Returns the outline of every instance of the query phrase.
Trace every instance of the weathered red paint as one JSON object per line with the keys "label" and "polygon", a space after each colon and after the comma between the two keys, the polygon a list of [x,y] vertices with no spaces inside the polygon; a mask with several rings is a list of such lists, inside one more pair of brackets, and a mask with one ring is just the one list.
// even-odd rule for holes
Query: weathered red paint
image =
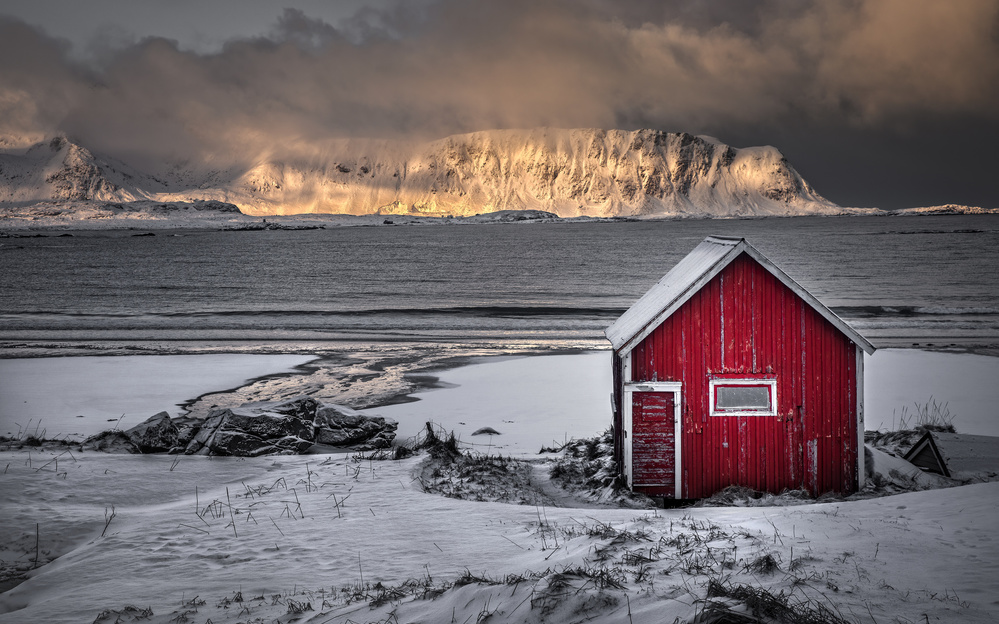
{"label": "weathered red paint", "polygon": [[[770,492],[802,488],[816,495],[828,491],[849,492],[857,490],[858,419],[856,345],[799,296],[750,256],[743,252],[631,350],[631,378],[619,382],[682,381],[681,408],[681,498],[706,497],[732,484]],[[776,379],[777,416],[709,416],[709,383],[712,378]],[[632,447],[635,490],[644,491],[636,475],[646,446],[638,441],[637,423]],[[673,496],[672,490],[654,489],[649,494]],[[644,402],[643,393],[636,392],[634,402]]]}
{"label": "weathered red paint", "polygon": [[632,425],[633,483],[643,491],[659,495],[672,495],[675,487],[674,403],[673,392],[634,392],[632,396]]}

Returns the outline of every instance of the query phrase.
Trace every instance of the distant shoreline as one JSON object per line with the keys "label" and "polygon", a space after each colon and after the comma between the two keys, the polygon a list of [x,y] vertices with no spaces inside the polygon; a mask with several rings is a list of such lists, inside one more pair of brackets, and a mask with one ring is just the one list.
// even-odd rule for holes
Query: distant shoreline
{"label": "distant shoreline", "polygon": [[553,213],[539,210],[503,210],[464,216],[418,214],[380,214],[304,213],[284,215],[250,215],[242,212],[203,210],[186,211],[174,207],[165,212],[154,210],[159,205],[184,205],[189,202],[131,202],[143,205],[130,210],[111,209],[106,206],[130,205],[91,201],[47,201],[26,205],[0,204],[0,239],[21,237],[20,232],[56,232],[65,233],[103,231],[122,232],[202,230],[217,231],[295,231],[326,228],[419,225],[427,226],[558,223],[605,223],[647,221],[710,220],[720,221],[800,218],[954,216],[999,216],[999,208],[987,208],[949,204],[938,206],[885,210],[874,208],[843,208],[841,212],[828,214],[744,215],[719,216],[708,214],[690,214],[598,217],[594,216],[560,217]]}

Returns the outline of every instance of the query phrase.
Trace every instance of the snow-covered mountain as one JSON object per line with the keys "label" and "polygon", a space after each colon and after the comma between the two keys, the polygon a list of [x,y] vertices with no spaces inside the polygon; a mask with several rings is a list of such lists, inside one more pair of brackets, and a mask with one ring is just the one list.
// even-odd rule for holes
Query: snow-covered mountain
{"label": "snow-covered mountain", "polygon": [[124,164],[108,159],[98,159],[87,149],[61,136],[26,146],[21,140],[0,138],[0,202],[31,202],[60,200],[131,201],[149,198],[150,194],[167,190],[154,178],[136,171]]}
{"label": "snow-covered mountain", "polygon": [[265,158],[249,168],[204,174],[147,175],[112,159],[100,157],[62,137],[26,147],[0,141],[0,202],[27,202],[51,200],[154,201],[217,200],[236,204],[249,215],[316,213],[453,215],[462,216],[505,210],[543,210],[563,216],[729,216],[819,214],[837,214],[845,211],[816,193],[775,147],[733,148],[712,138],[651,130],[545,129],[484,131],[418,144],[380,140],[344,140],[313,147],[310,158],[286,159]]}

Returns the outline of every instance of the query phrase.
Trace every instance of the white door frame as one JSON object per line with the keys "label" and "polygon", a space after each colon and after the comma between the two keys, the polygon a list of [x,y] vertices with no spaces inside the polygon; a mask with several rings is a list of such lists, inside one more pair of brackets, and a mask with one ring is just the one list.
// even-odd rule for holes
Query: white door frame
{"label": "white door frame", "polygon": [[622,424],[625,441],[623,446],[625,469],[628,487],[633,488],[633,465],[632,456],[633,422],[632,408],[633,398],[632,394],[636,392],[669,392],[673,394],[674,410],[674,475],[675,487],[674,498],[678,499],[682,498],[682,492],[681,435],[682,431],[681,414],[682,382],[630,382],[624,384],[623,393],[623,419]]}

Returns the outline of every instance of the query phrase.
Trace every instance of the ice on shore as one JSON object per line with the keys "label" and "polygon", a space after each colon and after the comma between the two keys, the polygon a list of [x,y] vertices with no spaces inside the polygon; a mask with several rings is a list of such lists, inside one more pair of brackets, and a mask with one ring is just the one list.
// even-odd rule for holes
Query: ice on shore
{"label": "ice on shore", "polygon": [[31,435],[80,439],[114,427],[120,418],[119,428],[130,428],[163,410],[176,417],[180,412],[179,405],[206,393],[240,387],[256,377],[287,372],[315,358],[301,355],[206,354],[201,355],[111,356],[10,359],[0,359],[0,435],[12,436],[25,431]]}
{"label": "ice on shore", "polygon": [[[255,377],[286,372],[314,358],[294,355],[210,354],[162,356],[112,356],[16,359],[0,359],[0,435],[11,435],[28,426],[46,431],[48,436],[89,435],[110,428],[124,412],[121,426],[128,428],[163,410],[178,415],[178,405],[207,392],[234,388]],[[593,352],[510,358],[483,358],[469,365],[436,374],[446,388],[414,395],[416,401],[379,407],[369,411],[399,420],[399,440],[418,434],[428,420],[456,433],[464,442],[502,453],[536,453],[541,446],[597,435],[611,423],[610,351]],[[865,359],[865,423],[868,430],[898,428],[903,408],[911,415],[916,404],[925,405],[930,399],[948,408],[960,433],[999,436],[999,357],[902,349],[882,349]],[[481,427],[493,427],[500,435],[470,437]],[[281,392],[294,394],[293,384],[285,384]]]}

